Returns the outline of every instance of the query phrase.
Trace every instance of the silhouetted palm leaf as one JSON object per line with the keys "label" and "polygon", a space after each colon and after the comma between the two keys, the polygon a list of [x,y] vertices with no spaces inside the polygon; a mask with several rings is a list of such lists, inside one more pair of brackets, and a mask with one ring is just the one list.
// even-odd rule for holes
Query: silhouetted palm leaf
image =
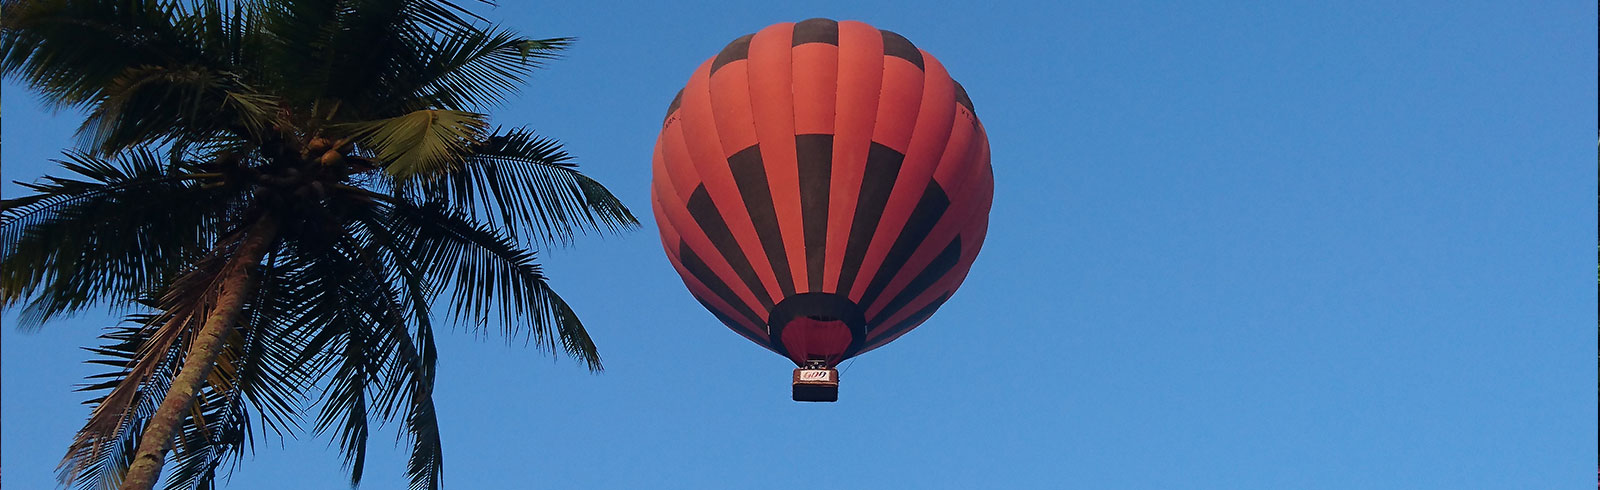
{"label": "silhouetted palm leaf", "polygon": [[71,313],[102,299],[122,306],[163,282],[184,263],[192,260],[215,243],[229,208],[195,206],[191,203],[225,200],[235,192],[224,187],[206,187],[199,184],[212,176],[195,172],[195,167],[184,163],[164,164],[150,151],[136,151],[115,162],[95,158],[79,153],[59,162],[63,168],[83,178],[49,177],[38,183],[22,184],[36,194],[0,201],[0,303],[6,306],[25,301],[30,303],[23,317],[25,324],[37,324],[62,313]]}

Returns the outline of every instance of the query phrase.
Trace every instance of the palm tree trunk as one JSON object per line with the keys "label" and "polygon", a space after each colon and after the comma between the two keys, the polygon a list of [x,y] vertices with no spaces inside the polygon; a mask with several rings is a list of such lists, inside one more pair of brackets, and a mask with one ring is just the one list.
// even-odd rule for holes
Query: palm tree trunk
{"label": "palm tree trunk", "polygon": [[277,224],[269,217],[263,217],[251,226],[239,247],[222,272],[215,304],[188,350],[184,361],[159,407],[145,427],[135,457],[126,474],[120,489],[125,490],[152,490],[158,479],[166,454],[172,447],[176,433],[209,375],[226,339],[238,320],[244,305],[253,294],[258,281],[256,274],[258,266],[271,247],[277,232]]}

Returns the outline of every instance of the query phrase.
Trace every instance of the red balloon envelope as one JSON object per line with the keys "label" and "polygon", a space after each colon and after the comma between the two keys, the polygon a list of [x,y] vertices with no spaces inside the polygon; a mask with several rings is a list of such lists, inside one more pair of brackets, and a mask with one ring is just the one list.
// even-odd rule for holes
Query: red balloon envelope
{"label": "red balloon envelope", "polygon": [[987,139],[966,93],[938,61],[900,35],[858,22],[815,19],[773,25],[733,41],[714,57],[701,64],[671,103],[653,154],[652,205],[668,257],[695,298],[733,331],[804,366],[828,367],[892,341],[927,320],[962,283],[984,240],[994,188]]}

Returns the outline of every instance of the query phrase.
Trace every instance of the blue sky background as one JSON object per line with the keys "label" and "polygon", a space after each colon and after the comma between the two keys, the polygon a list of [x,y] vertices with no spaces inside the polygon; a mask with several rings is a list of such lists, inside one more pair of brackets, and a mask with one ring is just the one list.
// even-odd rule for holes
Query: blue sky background
{"label": "blue sky background", "polygon": [[[1592,2],[1240,2],[1225,8],[1186,2],[1104,2],[1112,5],[813,2],[646,3],[509,1],[481,12],[531,35],[580,37],[566,58],[537,74],[525,95],[496,110],[496,123],[530,126],[560,140],[646,222],[644,229],[541,254],[556,287],[578,310],[601,348],[608,371],[592,376],[574,362],[465,332],[441,338],[439,401],[448,488],[959,488],[1478,489],[1590,488],[1596,466],[1596,4]],[[659,247],[648,205],[649,157],[663,111],[695,66],[730,40],[769,24],[811,17],[854,19],[899,32],[940,59],[970,93],[991,137],[997,190],[988,242],[961,291],[919,330],[846,365],[839,404],[799,404],[789,400],[790,363],[724,329],[687,294]],[[32,333],[16,331],[9,311],[3,334],[3,466],[7,489],[51,488],[55,463],[88,412],[71,388],[92,371],[82,350],[113,317],[88,313]],[[51,170],[45,161],[70,144],[79,114],[51,114],[9,81],[4,87],[4,192]],[[328,439],[263,439],[228,489],[347,487]],[[394,424],[375,434],[364,489],[404,488],[404,453],[391,447]]]}

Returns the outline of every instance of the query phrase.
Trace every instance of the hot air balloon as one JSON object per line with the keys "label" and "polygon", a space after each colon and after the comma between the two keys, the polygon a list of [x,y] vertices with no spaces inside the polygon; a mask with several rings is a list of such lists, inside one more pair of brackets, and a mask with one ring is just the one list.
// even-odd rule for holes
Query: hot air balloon
{"label": "hot air balloon", "polygon": [[667,256],[694,297],[729,329],[795,362],[793,398],[798,401],[836,401],[839,362],[889,343],[927,320],[954,292],[966,276],[984,240],[994,190],[987,137],[964,88],[951,78],[939,61],[900,35],[859,22],[814,19],[773,25],[735,40],[698,67],[670,104],[653,152],[652,206]]}

